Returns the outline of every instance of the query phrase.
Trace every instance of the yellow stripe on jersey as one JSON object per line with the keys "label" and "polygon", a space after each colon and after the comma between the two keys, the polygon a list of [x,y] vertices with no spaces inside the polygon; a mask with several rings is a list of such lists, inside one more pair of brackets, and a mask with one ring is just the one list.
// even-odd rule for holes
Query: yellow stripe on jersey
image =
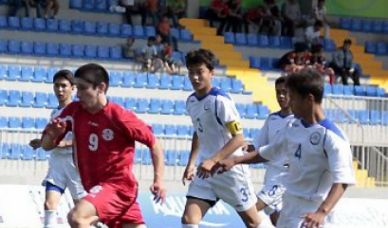
{"label": "yellow stripe on jersey", "polygon": [[226,126],[229,131],[232,135],[242,134],[243,130],[241,126],[241,123],[237,121],[234,121],[226,123]]}

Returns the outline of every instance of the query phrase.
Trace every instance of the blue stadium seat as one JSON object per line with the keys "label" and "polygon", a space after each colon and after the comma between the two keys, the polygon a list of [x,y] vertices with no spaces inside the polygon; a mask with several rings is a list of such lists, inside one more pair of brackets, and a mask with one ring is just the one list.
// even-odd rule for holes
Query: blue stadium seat
{"label": "blue stadium seat", "polygon": [[334,41],[335,40],[329,39],[324,39],[324,44],[323,42],[324,48],[324,50],[330,52],[331,52],[336,50],[336,45]]}
{"label": "blue stadium seat", "polygon": [[31,117],[22,117],[22,125],[21,123],[22,128],[27,129],[35,128],[35,120]]}
{"label": "blue stadium seat", "polygon": [[70,0],[70,8],[74,8],[78,9],[82,8],[82,0]]}
{"label": "blue stadium seat", "polygon": [[382,124],[387,125],[388,125],[388,111],[383,111],[382,114]]}
{"label": "blue stadium seat", "polygon": [[177,135],[180,136],[184,137],[191,136],[191,134],[190,127],[185,125],[178,125],[177,128]]}
{"label": "blue stadium seat", "polygon": [[213,77],[212,80],[212,85],[213,87],[217,87],[220,88],[221,86],[221,77]]}
{"label": "blue stadium seat", "polygon": [[5,16],[0,16],[0,28],[7,28],[8,26],[7,17]]}
{"label": "blue stadium seat", "polygon": [[191,91],[193,90],[192,85],[189,78],[188,77],[184,77],[184,85],[183,90],[187,91]]}
{"label": "blue stadium seat", "polygon": [[84,30],[85,34],[89,34],[94,35],[96,32],[96,22],[90,21],[85,21],[84,24]]}
{"label": "blue stadium seat", "polygon": [[10,151],[10,145],[5,143],[1,145],[0,150],[0,159],[7,159],[9,157]]}
{"label": "blue stadium seat", "polygon": [[384,42],[378,42],[376,45],[376,50],[375,54],[379,55],[383,55],[387,54],[388,50],[387,52],[387,44]]}
{"label": "blue stadium seat", "polygon": [[168,150],[165,153],[165,164],[169,166],[175,166],[178,162],[177,152],[176,151]]}
{"label": "blue stadium seat", "polygon": [[377,90],[376,96],[380,97],[384,97],[385,95],[385,90],[382,88],[378,87]]}
{"label": "blue stadium seat", "polygon": [[178,28],[171,28],[171,31],[170,32],[172,36],[179,40],[180,38],[180,33]]}
{"label": "blue stadium seat", "polygon": [[76,34],[80,34],[84,33],[84,22],[80,20],[72,20],[71,23],[71,32]]}
{"label": "blue stadium seat", "polygon": [[245,33],[236,33],[235,36],[235,44],[240,45],[246,45],[247,43],[247,38]]}
{"label": "blue stadium seat", "polygon": [[129,24],[121,24],[121,28],[120,29],[122,38],[123,37],[131,37],[132,35],[132,26]]}
{"label": "blue stadium seat", "polygon": [[8,118],[8,127],[11,128],[21,128],[22,126],[21,118],[17,117],[14,117],[12,116]]}
{"label": "blue stadium seat", "polygon": [[36,92],[35,95],[35,102],[32,103],[32,106],[35,108],[42,108],[47,106],[48,98],[48,97],[47,93],[40,92]]}
{"label": "blue stadium seat", "polygon": [[47,46],[47,50],[46,51],[48,56],[55,56],[55,57],[59,55],[59,44],[55,43],[48,42],[46,48]]}
{"label": "blue stadium seat", "polygon": [[47,106],[45,107],[53,109],[58,107],[58,101],[55,95],[51,93],[48,95],[48,99]]}
{"label": "blue stadium seat", "polygon": [[383,22],[380,20],[374,20],[372,23],[372,31],[378,33],[382,32],[383,30]]}
{"label": "blue stadium seat", "polygon": [[250,132],[248,128],[243,128],[243,135],[245,139],[251,138],[250,137]]}
{"label": "blue stadium seat", "polygon": [[48,119],[42,118],[36,118],[35,121],[35,128],[37,129],[41,129],[45,128],[45,127],[48,123]]}
{"label": "blue stadium seat", "polygon": [[96,58],[97,56],[97,46],[95,45],[86,45],[85,48],[85,57],[90,58]]}
{"label": "blue stadium seat", "polygon": [[145,29],[145,33],[146,37],[155,36],[156,34],[156,32],[155,27],[151,26],[146,26]]}
{"label": "blue stadium seat", "polygon": [[258,44],[258,38],[257,34],[253,33],[249,33],[247,36],[247,44],[250,46],[257,46]]}
{"label": "blue stadium seat", "polygon": [[59,46],[59,53],[61,57],[70,57],[72,54],[72,46],[70,44],[60,43]]}
{"label": "blue stadium seat", "polygon": [[58,30],[61,32],[66,33],[70,33],[72,29],[72,22],[68,20],[61,19],[60,21],[59,19]]}
{"label": "blue stadium seat", "polygon": [[146,87],[147,83],[147,75],[142,73],[137,73],[135,76],[134,82],[136,82],[133,85],[134,88],[142,88]]}
{"label": "blue stadium seat", "polygon": [[361,31],[362,27],[362,24],[361,19],[357,18],[353,18],[351,21],[351,28],[349,28],[353,31]]}
{"label": "blue stadium seat", "polygon": [[222,77],[221,81],[220,86],[221,89],[226,92],[230,92],[230,91],[232,87],[232,82],[231,78],[227,77]]}
{"label": "blue stadium seat", "polygon": [[114,103],[119,104],[119,105],[124,107],[125,103],[125,99],[122,97],[109,97],[109,100],[113,102]]}
{"label": "blue stadium seat", "polygon": [[33,150],[33,148],[27,145],[23,145],[21,149],[22,153],[21,158],[23,160],[33,160],[35,156],[35,150]]}
{"label": "blue stadium seat", "polygon": [[365,20],[365,18],[362,22],[362,26],[361,26],[362,28],[360,29],[364,32],[368,32],[367,33],[372,31],[372,21],[368,20]]}
{"label": "blue stadium seat", "polygon": [[17,17],[8,17],[8,28],[13,29],[19,29],[20,27],[20,19]]}
{"label": "blue stadium seat", "polygon": [[236,104],[236,108],[239,113],[241,118],[244,118],[246,115],[246,105],[244,104]]}
{"label": "blue stadium seat", "polygon": [[107,59],[109,58],[109,47],[103,46],[98,46],[97,51],[97,56],[98,58]]}
{"label": "blue stadium seat", "polygon": [[46,55],[47,51],[46,53],[46,43],[38,41],[34,41],[34,54],[39,56]]}
{"label": "blue stadium seat", "polygon": [[377,96],[377,87],[373,86],[367,86],[366,89],[366,95],[369,96]]}
{"label": "blue stadium seat", "polygon": [[349,30],[351,27],[351,19],[349,18],[340,18],[340,26],[341,28]]}
{"label": "blue stadium seat", "polygon": [[258,115],[257,118],[259,119],[263,119],[267,118],[268,114],[269,116],[270,111],[268,107],[263,105],[259,105],[257,106],[258,112],[257,110]]}
{"label": "blue stadium seat", "polygon": [[332,93],[335,95],[343,95],[344,93],[344,88],[342,84],[336,84],[332,85]]}
{"label": "blue stadium seat", "polygon": [[257,111],[258,113],[257,106],[254,104],[248,104],[246,105],[245,114],[245,118],[249,119],[253,119],[257,118],[258,114]]}
{"label": "blue stadium seat", "polygon": [[169,89],[171,86],[171,76],[166,74],[164,74],[160,76],[160,84],[159,89]]}
{"label": "blue stadium seat", "polygon": [[21,75],[21,70],[19,65],[9,65],[8,68],[8,74],[6,80],[12,81],[16,81],[16,80],[20,79]]}
{"label": "blue stadium seat", "polygon": [[135,98],[126,98],[124,102],[124,107],[127,109],[129,109],[133,111],[136,111],[136,102],[137,102]]}
{"label": "blue stadium seat", "polygon": [[172,78],[172,83],[170,89],[175,90],[181,90],[183,88],[184,84],[184,77],[183,77],[179,75],[173,75]]}
{"label": "blue stadium seat", "polygon": [[161,104],[162,105],[161,114],[165,114],[169,115],[174,113],[174,102],[170,100],[163,100]]}
{"label": "blue stadium seat", "polygon": [[94,9],[98,11],[106,11],[108,9],[108,5],[106,0],[95,0]]}
{"label": "blue stadium seat", "polygon": [[135,25],[133,28],[133,33],[136,38],[143,38],[145,37],[144,30],[143,26],[139,25]]}
{"label": "blue stadium seat", "polygon": [[41,18],[34,18],[34,29],[35,31],[39,31],[41,32],[46,30],[46,23],[45,19]]}
{"label": "blue stadium seat", "polygon": [[94,10],[95,4],[94,6],[95,0],[83,0],[82,3],[82,9],[87,10]]}
{"label": "blue stadium seat", "polygon": [[358,117],[358,121],[359,120],[361,124],[368,124],[370,123],[369,110],[359,110],[357,111],[356,112]]}
{"label": "blue stadium seat", "polygon": [[343,88],[343,94],[346,95],[354,95],[354,90],[353,86],[349,85],[344,85]]}
{"label": "blue stadium seat", "polygon": [[177,129],[175,125],[170,124],[166,124],[164,130],[165,135],[172,136],[177,134]]}
{"label": "blue stadium seat", "polygon": [[111,60],[112,59],[117,59],[115,60],[122,59],[122,48],[119,46],[115,46],[113,47],[109,47],[109,52]]}
{"label": "blue stadium seat", "polygon": [[183,41],[193,41],[193,36],[191,32],[189,30],[185,29],[180,29],[180,39]]}
{"label": "blue stadium seat", "polygon": [[159,86],[159,77],[153,73],[148,73],[147,75],[147,79],[146,88],[153,89],[158,88]]}
{"label": "blue stadium seat", "polygon": [[98,21],[97,24],[97,33],[100,35],[107,35],[108,33],[108,23],[106,22]]}
{"label": "blue stadium seat", "polygon": [[260,129],[254,128],[250,128],[250,132],[251,138],[255,139],[255,138],[259,137]]}
{"label": "blue stadium seat", "polygon": [[181,100],[177,100],[176,102],[175,100],[174,113],[172,114],[177,115],[184,115],[186,112],[186,102]]}
{"label": "blue stadium seat", "polygon": [[31,41],[21,41],[21,53],[26,54],[32,54],[33,52],[33,42]]}
{"label": "blue stadium seat", "polygon": [[147,99],[139,98],[138,100],[137,98],[136,112],[139,113],[145,113],[147,112],[149,107],[148,108],[149,104]]}
{"label": "blue stadium seat", "polygon": [[122,81],[122,76],[123,78],[122,72],[117,71],[113,71],[109,73],[109,82],[110,86],[115,87],[120,86]]}
{"label": "blue stadium seat", "polygon": [[249,60],[250,66],[251,68],[255,68],[259,69],[261,67],[260,64],[260,57],[250,56],[249,55]]}
{"label": "blue stadium seat", "polygon": [[119,36],[120,34],[120,25],[116,23],[109,23],[108,26],[108,35],[114,37]]}
{"label": "blue stadium seat", "polygon": [[[46,22],[47,31],[52,32],[57,32],[59,29],[59,21],[55,19],[47,19]],[[41,18],[37,18],[35,19],[39,19]]]}
{"label": "blue stadium seat", "polygon": [[179,158],[178,165],[182,166],[186,166],[188,162],[190,154],[188,151],[180,151],[179,156]]}
{"label": "blue stadium seat", "polygon": [[225,32],[224,35],[224,41],[225,43],[229,43],[234,44],[235,42],[235,38],[234,33],[230,32]]}
{"label": "blue stadium seat", "polygon": [[356,96],[366,96],[366,87],[364,86],[355,86],[354,88],[354,92]]}
{"label": "blue stadium seat", "polygon": [[29,17],[25,17],[21,18],[21,28],[24,30],[32,30],[34,26],[33,18]]}
{"label": "blue stadium seat", "polygon": [[45,81],[47,83],[48,83],[52,84],[53,82],[53,78],[56,72],[57,73],[60,69],[58,68],[52,67],[48,67],[50,68],[47,68],[47,77]]}
{"label": "blue stadium seat", "polygon": [[133,87],[133,86],[135,82],[135,74],[134,76],[133,72],[124,72],[122,82],[122,87]]}
{"label": "blue stadium seat", "polygon": [[21,42],[16,40],[8,40],[8,51],[12,54],[19,54],[21,51]]}
{"label": "blue stadium seat", "polygon": [[374,54],[375,52],[376,54],[376,43],[371,41],[366,41],[365,44],[365,52]]}
{"label": "blue stadium seat", "polygon": [[21,158],[21,149],[19,144],[11,144],[10,153],[8,159],[13,160],[17,160]]}
{"label": "blue stadium seat", "polygon": [[324,85],[324,95],[328,95],[332,94],[332,86],[330,84],[326,83]]}
{"label": "blue stadium seat", "polygon": [[1,65],[0,63],[0,80],[2,80],[6,78],[8,74],[8,67],[5,65]]}
{"label": "blue stadium seat", "polygon": [[21,75],[20,80],[23,81],[28,81],[32,80],[33,76],[33,71],[34,71],[32,67],[22,66],[21,69]]}
{"label": "blue stadium seat", "polygon": [[387,34],[388,32],[388,21],[386,20],[384,21],[383,22],[382,29],[382,33]]}
{"label": "blue stadium seat", "polygon": [[281,48],[290,49],[293,47],[292,40],[292,38],[287,36],[281,36],[280,39],[280,46]]}
{"label": "blue stadium seat", "polygon": [[230,92],[235,93],[242,93],[244,89],[242,81],[238,79],[233,79],[232,82],[232,87]]}
{"label": "blue stadium seat", "polygon": [[162,103],[161,100],[153,98],[150,101],[148,112],[148,113],[152,114],[156,114],[160,113],[161,109],[162,109],[161,104]]}
{"label": "blue stadium seat", "polygon": [[269,45],[274,48],[279,48],[281,44],[280,37],[278,36],[269,36]]}
{"label": "blue stadium seat", "polygon": [[4,128],[8,127],[8,122],[7,117],[1,116],[0,117],[0,128]]}
{"label": "blue stadium seat", "polygon": [[134,154],[135,152],[134,159],[135,164],[141,164],[142,162],[142,149],[138,148],[136,148]]}
{"label": "blue stadium seat", "polygon": [[264,35],[259,35],[258,38],[258,45],[262,47],[266,47],[269,46],[269,41],[268,36]]}
{"label": "blue stadium seat", "polygon": [[142,149],[142,161],[141,161],[143,165],[150,165],[152,160],[151,157],[151,155],[149,149]]}
{"label": "blue stadium seat", "polygon": [[72,44],[71,46],[72,52],[72,56],[77,57],[84,57],[85,55],[85,46],[81,44]]}
{"label": "blue stadium seat", "polygon": [[41,148],[38,148],[36,151],[36,160],[43,161],[47,160],[49,156],[47,152]]}
{"label": "blue stadium seat", "polygon": [[8,45],[6,40],[0,40],[0,53],[4,53],[8,52]]}
{"label": "blue stadium seat", "polygon": [[382,112],[378,110],[370,110],[370,123],[375,125],[380,124],[382,124],[382,120],[381,115]]}
{"label": "blue stadium seat", "polygon": [[260,69],[265,70],[271,70],[272,68],[272,62],[271,60],[273,59],[266,57],[261,57],[260,60]]}
{"label": "blue stadium seat", "polygon": [[19,105],[22,107],[31,107],[34,102],[34,94],[32,92],[28,91],[23,91],[22,93],[21,100]]}
{"label": "blue stadium seat", "polygon": [[163,125],[159,124],[152,124],[152,129],[154,134],[160,136],[158,135],[163,135],[164,133],[164,131],[163,133],[164,129]]}

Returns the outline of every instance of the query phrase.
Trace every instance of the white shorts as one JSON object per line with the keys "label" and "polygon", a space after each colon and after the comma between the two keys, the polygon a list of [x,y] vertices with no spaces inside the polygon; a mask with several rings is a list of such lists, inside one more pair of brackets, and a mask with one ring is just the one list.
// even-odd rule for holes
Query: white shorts
{"label": "white shorts", "polygon": [[68,188],[71,194],[73,199],[80,199],[87,194],[82,185],[80,177],[78,172],[75,166],[73,161],[72,154],[67,154],[55,152],[50,153],[49,165],[49,169],[47,175],[42,184],[45,186],[47,182],[48,182],[63,189]]}
{"label": "white shorts", "polygon": [[250,177],[248,166],[244,165],[236,165],[230,170],[221,174],[215,174],[214,176],[204,179],[196,177],[190,184],[188,192],[186,197],[192,197],[215,202],[220,199],[232,206],[236,211],[241,212],[247,210],[256,204],[257,200],[256,195],[255,197],[253,186]]}
{"label": "white shorts", "polygon": [[262,189],[262,190],[256,193],[257,197],[264,202],[267,206],[264,210],[267,214],[271,214],[275,212],[275,211],[279,213],[282,208],[282,198],[285,191],[286,190],[284,186],[280,184],[276,185],[265,185]]}
{"label": "white shorts", "polygon": [[[320,207],[321,202],[309,200],[299,197],[291,195],[285,193],[283,197],[283,208],[280,214],[279,219],[277,223],[277,228],[301,228],[304,220],[304,217],[307,213],[314,212]],[[333,216],[332,212],[327,215],[325,219],[325,223],[322,227],[328,227],[330,224]]]}

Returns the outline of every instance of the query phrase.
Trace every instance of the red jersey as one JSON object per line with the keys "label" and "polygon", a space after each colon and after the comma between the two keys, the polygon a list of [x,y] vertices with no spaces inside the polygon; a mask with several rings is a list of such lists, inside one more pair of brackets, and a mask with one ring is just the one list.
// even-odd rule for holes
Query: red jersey
{"label": "red jersey", "polygon": [[84,187],[88,192],[94,185],[100,185],[104,183],[110,183],[131,189],[138,183],[132,171],[134,158],[135,145],[135,141],[140,142],[151,149],[156,141],[150,126],[146,124],[141,120],[132,112],[114,103],[110,102],[101,110],[93,115],[84,109],[79,102],[73,102],[66,107],[58,117],[67,120],[67,131],[73,131],[73,140],[75,159],[81,178]]}

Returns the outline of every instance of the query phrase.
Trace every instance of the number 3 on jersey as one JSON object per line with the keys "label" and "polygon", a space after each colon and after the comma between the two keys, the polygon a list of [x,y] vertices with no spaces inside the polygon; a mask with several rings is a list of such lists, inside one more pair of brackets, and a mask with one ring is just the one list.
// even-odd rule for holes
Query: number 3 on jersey
{"label": "number 3 on jersey", "polygon": [[300,143],[297,149],[294,154],[294,156],[298,158],[300,161],[301,157],[301,145]]}
{"label": "number 3 on jersey", "polygon": [[97,134],[93,133],[91,133],[89,137],[89,144],[88,146],[90,151],[97,151],[98,147],[98,138]]}

